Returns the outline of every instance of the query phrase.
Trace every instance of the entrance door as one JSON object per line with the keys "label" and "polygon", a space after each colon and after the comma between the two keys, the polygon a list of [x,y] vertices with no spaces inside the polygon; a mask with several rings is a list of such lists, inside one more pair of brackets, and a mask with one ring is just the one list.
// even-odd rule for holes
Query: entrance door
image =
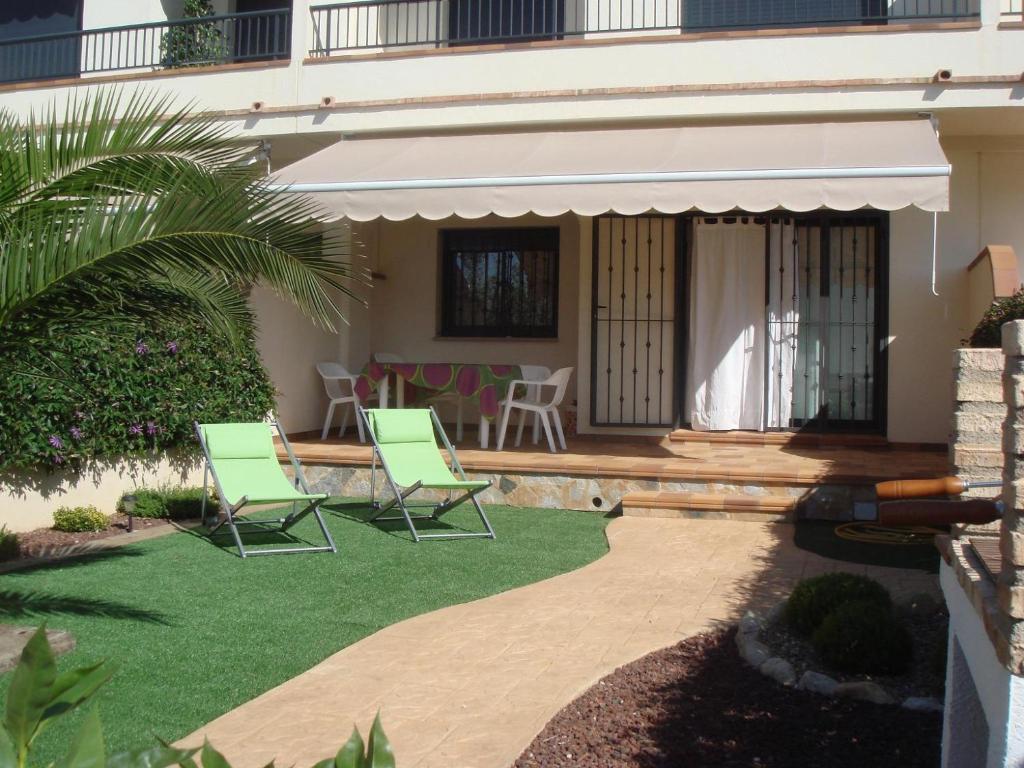
{"label": "entrance door", "polygon": [[[724,232],[754,229],[740,259],[727,248],[710,247],[710,254],[690,253],[690,321],[687,342],[691,356],[683,415],[695,428],[885,432],[885,353],[887,294],[886,215],[825,213],[690,219],[686,234],[695,251],[702,246],[695,234],[698,222],[733,228]],[[696,279],[702,263],[706,270],[718,263],[720,271],[711,282]],[[746,287],[761,285],[763,318],[755,320],[757,300]],[[726,415],[716,423],[697,423],[695,411],[704,419]],[[701,366],[694,361],[695,352],[701,351]],[[699,260],[710,255],[712,264]]]}
{"label": "entrance door", "polygon": [[799,216],[793,219],[792,237],[777,245],[781,256],[770,278],[775,284],[772,297],[794,297],[792,314],[770,308],[769,333],[793,340],[781,349],[772,367],[791,375],[791,403],[789,427],[817,431],[885,431],[885,340],[887,333],[887,235],[884,215]]}
{"label": "entrance door", "polygon": [[675,218],[659,216],[601,216],[594,220],[594,241],[592,295],[591,422],[595,426],[668,427],[674,426],[677,405],[675,375],[677,349],[676,322],[677,258]]}

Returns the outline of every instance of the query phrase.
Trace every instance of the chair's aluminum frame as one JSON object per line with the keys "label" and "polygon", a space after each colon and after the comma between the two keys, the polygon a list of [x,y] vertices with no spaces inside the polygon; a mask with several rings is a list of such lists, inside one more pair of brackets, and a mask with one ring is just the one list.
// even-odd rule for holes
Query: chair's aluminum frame
{"label": "chair's aluminum frame", "polygon": [[[203,497],[201,505],[201,522],[207,524],[206,507],[208,495],[208,478],[212,476],[217,495],[225,516],[206,532],[209,538],[226,533],[221,528],[226,525],[235,542],[241,559],[249,556],[311,552],[328,552],[337,553],[337,548],[319,510],[324,499],[314,500],[299,511],[297,502],[292,502],[292,513],[284,518],[258,520],[236,519],[236,514],[250,502],[245,495],[233,505],[228,502],[213,464],[200,425],[196,420],[194,428],[204,455],[204,465]],[[291,547],[255,549],[247,550],[243,543],[239,526],[257,526],[268,532],[283,533],[310,514],[313,514],[326,541],[328,546]],[[284,446],[295,474],[295,486],[307,494],[311,493],[301,468],[301,464],[294,454],[280,422],[276,420],[270,423],[275,427]]]}
{"label": "chair's aluminum frame", "polygon": [[[450,496],[440,504],[422,505],[433,510],[429,515],[411,515],[406,500],[423,486],[418,481],[403,491],[395,481],[382,452],[372,425],[364,408],[360,406],[359,413],[373,445],[371,469],[371,505],[377,511],[368,522],[404,520],[415,542],[436,539],[482,538],[496,539],[496,535],[486,514],[476,497],[491,485],[469,491],[454,499]],[[467,501],[472,503],[485,528],[486,532],[469,532],[430,534],[418,533],[413,520],[438,520],[442,515]],[[434,408],[429,407],[434,430],[440,436],[451,459],[451,465],[461,480],[465,481],[469,479],[461,465]],[[376,475],[378,458],[394,497],[386,503],[376,501]],[[396,506],[402,514],[384,517],[385,513]]]}

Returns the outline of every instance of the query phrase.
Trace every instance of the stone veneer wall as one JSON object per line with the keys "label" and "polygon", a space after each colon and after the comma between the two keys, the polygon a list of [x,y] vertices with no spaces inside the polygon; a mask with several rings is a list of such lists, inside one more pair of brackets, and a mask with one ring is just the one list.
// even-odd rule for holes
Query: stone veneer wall
{"label": "stone veneer wall", "polygon": [[[1002,443],[1002,425],[1006,415],[1006,407],[1003,401],[1002,375],[1004,364],[1004,356],[1001,349],[959,349],[954,351],[954,388],[955,406],[949,444],[949,460],[952,474],[970,482],[1001,481],[1003,464]],[[998,522],[989,525],[956,526],[959,533],[998,535]],[[965,496],[994,497],[999,495],[1001,488],[972,488]]]}
{"label": "stone veneer wall", "polygon": [[998,602],[1001,613],[999,620],[999,637],[996,650],[1000,660],[1016,675],[1024,675],[1024,321],[1015,321],[1002,326],[1003,351],[1005,355],[1004,392],[1007,414],[1003,429],[1004,468],[1003,473],[1003,496],[1004,510],[1000,528],[1001,573],[996,585]]}
{"label": "stone veneer wall", "polygon": [[[955,405],[949,449],[950,464],[955,475],[970,481],[998,481],[1002,479],[1002,425],[1006,415],[1006,407],[1003,401],[1002,375],[1004,364],[1004,357],[1001,349],[957,349],[954,354]],[[973,496],[997,496],[1000,488],[980,488],[968,492]]]}

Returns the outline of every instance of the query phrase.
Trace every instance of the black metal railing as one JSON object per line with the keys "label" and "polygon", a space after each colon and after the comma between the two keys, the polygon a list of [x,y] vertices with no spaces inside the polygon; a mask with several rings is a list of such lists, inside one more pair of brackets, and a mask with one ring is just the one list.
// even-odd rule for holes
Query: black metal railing
{"label": "black metal railing", "polygon": [[250,12],[73,32],[0,40],[0,83],[75,76],[92,73],[186,67],[249,61],[282,59],[290,57],[291,9],[276,11]]}
{"label": "black metal railing", "polygon": [[555,39],[592,34],[714,30],[961,20],[979,18],[979,0],[362,0],[311,7],[313,38],[310,55],[327,56],[337,52],[372,48],[417,46],[429,47]]}

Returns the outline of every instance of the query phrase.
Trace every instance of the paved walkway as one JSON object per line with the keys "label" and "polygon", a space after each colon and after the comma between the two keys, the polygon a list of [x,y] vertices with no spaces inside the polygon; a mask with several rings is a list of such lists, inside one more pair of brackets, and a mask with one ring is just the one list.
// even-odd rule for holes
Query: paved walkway
{"label": "paved walkway", "polygon": [[239,768],[257,768],[276,758],[280,765],[308,766],[335,753],[357,723],[365,734],[379,708],[401,768],[507,768],[558,710],[616,667],[698,632],[734,620],[749,608],[766,610],[800,578],[833,570],[855,570],[883,580],[897,595],[938,590],[935,577],[920,572],[859,566],[827,560],[792,546],[792,526],[725,521],[618,518],[609,527],[610,554],[577,571],[479,601],[447,608],[393,625],[333,655],[314,668],[217,719],[183,741],[195,745],[205,736]]}

